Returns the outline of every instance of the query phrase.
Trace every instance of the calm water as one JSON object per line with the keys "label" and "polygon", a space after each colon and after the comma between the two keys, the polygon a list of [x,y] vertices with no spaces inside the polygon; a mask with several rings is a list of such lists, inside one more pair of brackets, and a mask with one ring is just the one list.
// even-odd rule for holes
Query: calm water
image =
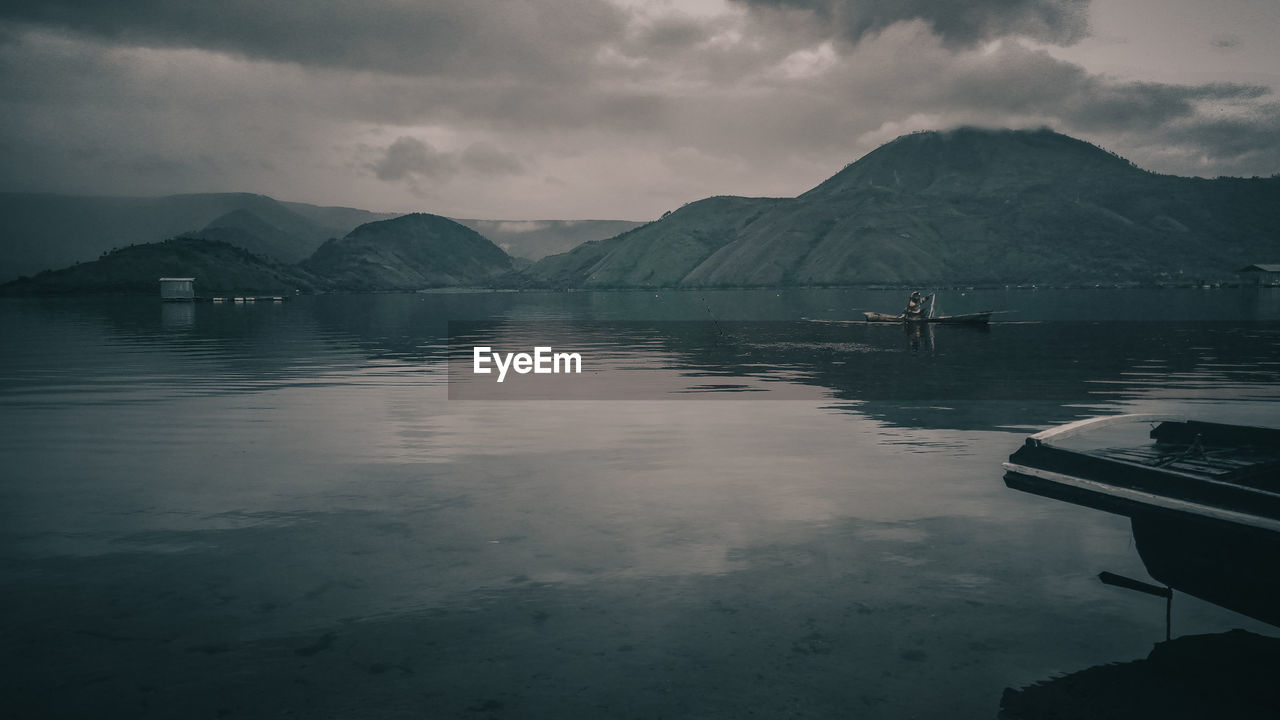
{"label": "calm water", "polygon": [[[149,299],[0,301],[0,695],[23,716],[603,718],[701,717],[994,717],[1003,691],[1097,664],[1143,657],[1164,634],[1164,601],[1099,585],[1100,569],[1146,578],[1123,519],[1005,489],[1000,464],[1028,432],[1091,414],[1165,411],[1233,422],[1280,425],[1280,291],[978,291],[946,293],[939,311],[1009,310],[987,331],[944,326],[920,333],[847,321],[867,310],[897,311],[901,292],[791,291],[387,295],[303,298],[281,305],[163,305]],[[488,321],[466,339],[527,347],[551,334],[597,363],[593,389],[570,400],[449,400],[449,321]],[[1269,628],[1182,595],[1173,602],[1175,634]]]}

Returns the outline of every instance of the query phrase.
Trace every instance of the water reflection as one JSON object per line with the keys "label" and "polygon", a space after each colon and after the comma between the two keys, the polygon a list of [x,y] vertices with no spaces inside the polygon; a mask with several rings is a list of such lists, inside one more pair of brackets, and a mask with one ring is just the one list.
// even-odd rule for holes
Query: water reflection
{"label": "water reflection", "polygon": [[161,303],[161,326],[167,329],[189,328],[195,323],[195,308],[194,303]]}
{"label": "water reflection", "polygon": [[[590,395],[602,399],[649,399],[652,392],[681,392],[658,383],[643,385],[641,376],[610,373],[619,366],[672,372],[691,389],[723,384],[721,396],[733,396],[734,391],[767,389],[775,400],[796,397],[797,386],[819,388],[840,407],[903,427],[974,429],[1045,426],[1097,411],[1093,407],[1139,401],[1207,398],[1248,402],[1280,399],[1280,326],[1251,324],[1149,323],[1023,323],[1000,325],[984,332],[962,327],[908,328],[841,322],[724,322],[713,323],[587,323],[549,328],[537,324],[491,327],[470,336],[472,340],[517,348],[533,346],[541,338],[558,338],[571,347],[579,344],[606,356]],[[462,343],[454,357],[459,375],[464,373],[470,347]],[[554,398],[557,385],[547,378],[552,388],[537,397]]]}
{"label": "water reflection", "polygon": [[[1047,423],[1132,402],[1190,400],[1267,413],[1277,389],[1276,314],[1264,304],[1221,314],[1237,297],[1163,297],[1171,322],[1094,323],[1095,306],[1116,304],[1114,293],[1090,294],[1075,305],[1033,294],[955,298],[950,313],[983,306],[1017,310],[1019,321],[981,332],[947,327],[924,333],[846,322],[860,310],[899,305],[899,292],[833,291],[662,293],[315,296],[276,305],[194,306],[190,317],[168,317],[154,301],[0,302],[0,452],[6,476],[0,487],[0,606],[9,652],[0,657],[0,693],[30,716],[362,715],[578,717],[693,716],[925,717],[991,715],[1000,689],[1128,653],[1163,632],[1163,618],[1093,580],[1098,566],[1133,575],[1142,571],[1121,518],[1086,517],[1005,491],[990,473],[1019,435],[1007,427]],[[655,379],[663,401],[462,403],[447,398],[448,321],[497,320],[486,337],[526,343],[541,326],[583,341],[620,373]],[[1219,629],[1235,617],[1189,599],[1174,622],[1185,631]],[[1204,324],[1191,310],[1237,319]]]}
{"label": "water reflection", "polygon": [[[833,405],[906,427],[976,429],[1045,426],[1110,406],[1149,400],[1275,400],[1280,380],[1280,324],[1250,320],[1113,322],[1034,319],[1079,314],[1097,305],[1120,308],[1114,315],[1134,314],[1142,303],[1101,291],[1076,291],[1073,305],[1060,296],[1010,312],[1021,319],[984,328],[876,325],[847,321],[854,307],[881,304],[896,295],[863,291],[724,292],[720,293],[515,293],[325,296],[267,305],[197,306],[125,299],[7,302],[0,317],[11,337],[29,337],[31,342],[12,346],[4,361],[34,393],[43,377],[53,392],[77,387],[118,392],[132,381],[146,379],[148,392],[235,392],[325,381],[326,376],[360,369],[369,381],[444,384],[450,321],[497,321],[484,338],[547,345],[545,333],[598,354],[607,370],[630,369],[625,384],[606,377],[571,394],[578,398],[722,397],[740,392],[777,397],[826,395]],[[1217,297],[1203,312],[1235,308],[1237,316],[1274,318],[1272,297],[1255,289]],[[1196,292],[1148,295],[1149,315],[1189,316]],[[973,305],[1012,305],[1015,298],[978,297],[957,299]],[[66,353],[22,357],[27,347],[40,354],[60,345]],[[76,348],[103,346],[91,359]]]}
{"label": "water reflection", "polygon": [[1006,689],[1000,702],[1001,720],[1026,720],[1057,717],[1063,720],[1128,719],[1156,717],[1188,720],[1215,717],[1273,719],[1280,711],[1280,686],[1273,681],[1280,671],[1280,639],[1261,636],[1240,629],[1225,633],[1188,636],[1156,644],[1145,659],[1103,664],[1045,680],[1020,689]]}

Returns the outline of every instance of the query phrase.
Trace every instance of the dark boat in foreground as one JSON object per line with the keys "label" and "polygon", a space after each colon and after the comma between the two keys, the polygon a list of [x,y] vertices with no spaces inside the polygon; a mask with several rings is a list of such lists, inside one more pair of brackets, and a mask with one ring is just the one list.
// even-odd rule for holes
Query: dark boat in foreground
{"label": "dark boat in foreground", "polygon": [[932,317],[920,316],[913,317],[903,314],[895,315],[873,312],[865,312],[864,315],[867,322],[882,323],[932,323],[955,324],[987,324],[994,311],[983,311],[969,314]]}
{"label": "dark boat in foreground", "polygon": [[[1032,435],[1003,465],[1007,487],[1130,517],[1137,549],[1151,576],[1167,586],[1280,627],[1280,429],[1222,424],[1144,415],[1121,415],[1080,421]],[[1148,438],[1139,437],[1133,429],[1141,429]]]}

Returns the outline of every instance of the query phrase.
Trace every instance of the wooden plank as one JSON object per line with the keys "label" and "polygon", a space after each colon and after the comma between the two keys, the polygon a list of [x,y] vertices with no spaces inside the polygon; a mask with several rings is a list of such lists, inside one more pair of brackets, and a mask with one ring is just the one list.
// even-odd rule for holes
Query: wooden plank
{"label": "wooden plank", "polygon": [[1036,443],[1052,440],[1059,440],[1114,425],[1126,423],[1155,423],[1179,420],[1172,416],[1145,414],[1125,414],[1084,419],[1056,427],[1032,435],[1027,439]]}

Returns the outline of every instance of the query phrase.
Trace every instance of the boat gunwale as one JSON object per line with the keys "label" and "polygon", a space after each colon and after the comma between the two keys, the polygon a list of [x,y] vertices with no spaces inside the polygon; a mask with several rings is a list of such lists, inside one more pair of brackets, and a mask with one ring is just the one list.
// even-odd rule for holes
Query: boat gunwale
{"label": "boat gunwale", "polygon": [[[1102,510],[1129,517],[1155,509],[1183,514],[1280,533],[1280,519],[1201,503],[1123,486],[1005,461],[1002,465],[1006,472],[1095,495],[1100,495],[1131,507],[1127,511],[1112,507],[1092,506]],[[1014,488],[1038,494],[1023,488]]]}
{"label": "boat gunwale", "polygon": [[[1183,416],[1152,414],[1122,414],[1080,420],[1033,434],[1026,439],[1025,445],[1035,448],[1043,448],[1094,459],[1146,472],[1155,472],[1210,485],[1219,489],[1256,495],[1269,500],[1280,501],[1280,492],[1216,478],[1202,473],[1194,473],[1167,467],[1154,466],[1101,453],[1062,447],[1048,441],[1081,435],[1092,429],[1097,429],[1125,423],[1139,423],[1190,422]],[[1212,423],[1221,426],[1227,425],[1222,423]],[[1280,429],[1274,429],[1279,435]]]}
{"label": "boat gunwale", "polygon": [[[1263,431],[1264,437],[1273,432],[1280,436],[1279,428],[1236,425],[1192,420],[1183,415],[1125,414],[1082,419],[1032,434],[1026,438],[1022,447],[1002,463],[1007,487],[1130,517],[1166,512],[1280,533],[1280,491],[1216,477],[1211,474],[1134,461],[1107,452],[1124,448],[1076,449],[1063,446],[1056,441],[1124,423],[1151,423],[1155,446],[1162,441],[1153,434],[1167,422],[1182,426],[1207,426],[1218,431]],[[1257,434],[1234,447],[1242,449],[1258,447]],[[1233,448],[1229,442],[1223,443],[1221,434],[1213,447]],[[1264,460],[1253,467],[1272,465],[1273,461]],[[1125,448],[1152,447],[1145,444]]]}

